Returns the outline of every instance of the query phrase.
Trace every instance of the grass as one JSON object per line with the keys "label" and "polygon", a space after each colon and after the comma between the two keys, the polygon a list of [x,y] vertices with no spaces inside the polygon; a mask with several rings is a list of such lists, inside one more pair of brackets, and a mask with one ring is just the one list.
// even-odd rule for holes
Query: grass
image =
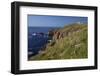
{"label": "grass", "polygon": [[33,56],[28,60],[50,60],[54,59],[52,60],[59,59],[75,59],[88,58],[88,52],[87,47],[88,49],[87,41],[88,37],[87,33],[88,29],[87,31],[87,25],[83,24],[72,24],[68,26],[66,26],[58,30],[59,32],[64,33],[69,32],[70,34],[63,37],[64,38],[56,39],[55,41],[55,45],[51,46],[50,47],[50,43],[47,44],[45,50],[42,51],[44,52],[41,52],[35,56]]}

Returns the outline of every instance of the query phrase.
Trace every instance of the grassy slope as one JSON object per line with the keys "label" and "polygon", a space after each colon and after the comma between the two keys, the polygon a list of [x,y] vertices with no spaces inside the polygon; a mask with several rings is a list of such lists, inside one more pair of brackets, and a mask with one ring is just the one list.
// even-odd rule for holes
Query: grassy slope
{"label": "grassy slope", "polygon": [[30,58],[30,60],[45,60],[60,59],[76,59],[81,58],[85,58],[89,57],[86,55],[88,55],[87,46],[87,38],[88,40],[87,35],[87,25],[81,24],[71,24],[73,25],[66,26],[58,30],[58,31],[63,32],[70,32],[70,35],[68,35],[63,38],[57,39],[55,45],[51,46],[49,44],[51,43],[48,43],[45,50],[37,55]]}

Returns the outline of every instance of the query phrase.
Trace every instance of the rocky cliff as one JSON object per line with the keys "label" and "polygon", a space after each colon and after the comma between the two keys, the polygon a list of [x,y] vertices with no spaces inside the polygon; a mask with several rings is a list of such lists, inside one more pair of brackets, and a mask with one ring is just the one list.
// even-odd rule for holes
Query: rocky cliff
{"label": "rocky cliff", "polygon": [[49,32],[48,35],[52,37],[52,41],[51,39],[50,42],[47,44],[45,49],[41,51],[40,52],[39,54],[30,58],[30,60],[45,60],[60,59],[71,59],[82,58],[86,58],[88,57],[88,53],[87,48],[88,47],[87,44],[87,38],[88,40],[87,36],[88,38],[87,33],[87,25],[85,24],[78,24],[77,23],[73,24],[67,25],[62,28],[56,29]]}

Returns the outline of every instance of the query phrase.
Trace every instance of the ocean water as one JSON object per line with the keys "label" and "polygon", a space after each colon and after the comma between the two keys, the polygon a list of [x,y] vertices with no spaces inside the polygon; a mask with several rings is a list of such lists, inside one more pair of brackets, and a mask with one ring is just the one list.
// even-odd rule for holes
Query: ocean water
{"label": "ocean water", "polygon": [[48,32],[51,30],[59,28],[57,27],[28,27],[28,57],[33,56],[37,54],[38,54],[38,53],[41,49],[45,48],[45,46],[48,42],[48,40],[52,39],[48,36]]}

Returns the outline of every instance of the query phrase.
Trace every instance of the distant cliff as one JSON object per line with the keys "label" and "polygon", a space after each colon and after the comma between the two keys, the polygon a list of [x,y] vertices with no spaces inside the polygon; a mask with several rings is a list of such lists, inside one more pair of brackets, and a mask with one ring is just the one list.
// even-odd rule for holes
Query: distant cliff
{"label": "distant cliff", "polygon": [[80,24],[77,23],[73,24],[67,25],[62,28],[57,29],[49,31],[48,35],[53,38],[51,39],[53,40],[49,40],[51,41],[46,45],[45,49],[41,50],[37,55],[30,58],[30,60],[44,60],[59,59],[70,59],[83,58],[87,58],[88,56],[88,54],[87,47],[88,49],[87,44],[88,36],[87,34],[88,28],[86,24]]}

